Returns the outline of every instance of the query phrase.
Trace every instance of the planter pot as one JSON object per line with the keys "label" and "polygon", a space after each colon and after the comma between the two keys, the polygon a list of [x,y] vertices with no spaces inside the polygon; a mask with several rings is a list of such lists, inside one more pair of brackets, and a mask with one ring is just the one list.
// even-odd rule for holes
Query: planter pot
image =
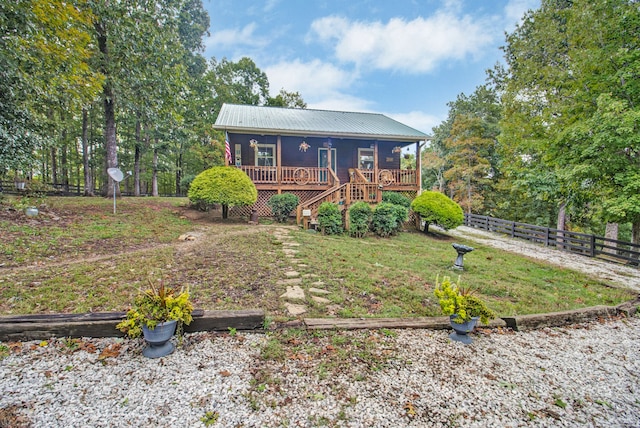
{"label": "planter pot", "polygon": [[143,356],[150,358],[158,358],[168,355],[173,352],[175,345],[169,341],[174,334],[177,323],[176,319],[158,324],[153,330],[149,329],[145,326],[142,327],[144,338],[148,345],[143,351]]}
{"label": "planter pot", "polygon": [[472,344],[472,339],[468,335],[469,332],[473,331],[480,317],[474,317],[470,320],[466,322],[462,323],[458,323],[453,320],[459,316],[457,315],[450,315],[450,322],[451,326],[455,331],[449,335],[450,339],[467,344]]}

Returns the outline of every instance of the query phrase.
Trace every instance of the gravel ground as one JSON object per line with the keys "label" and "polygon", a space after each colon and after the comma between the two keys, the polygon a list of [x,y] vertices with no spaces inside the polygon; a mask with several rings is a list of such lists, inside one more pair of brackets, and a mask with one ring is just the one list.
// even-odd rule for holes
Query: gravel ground
{"label": "gravel ground", "polygon": [[449,340],[447,331],[412,330],[306,333],[285,343],[279,359],[261,358],[261,349],[269,350],[275,334],[217,335],[197,333],[186,336],[184,344],[168,357],[151,361],[141,355],[141,342],[117,339],[56,340],[11,345],[11,354],[0,361],[0,408],[13,413],[13,427],[21,420],[35,427],[153,427],[194,426],[241,427],[303,427],[326,426],[363,427],[550,427],[640,427],[640,318],[599,321],[567,327],[515,333],[503,330],[482,330],[474,335],[474,344],[467,346]]}

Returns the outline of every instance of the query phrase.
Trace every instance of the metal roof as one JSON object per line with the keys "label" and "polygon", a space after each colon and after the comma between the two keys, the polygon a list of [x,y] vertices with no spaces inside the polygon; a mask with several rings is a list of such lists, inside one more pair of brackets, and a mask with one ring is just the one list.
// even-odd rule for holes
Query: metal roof
{"label": "metal roof", "polygon": [[224,104],[213,127],[231,132],[241,133],[317,136],[324,136],[340,138],[356,138],[407,141],[417,141],[429,139],[428,135],[381,114],[369,113],[271,107],[246,105]]}

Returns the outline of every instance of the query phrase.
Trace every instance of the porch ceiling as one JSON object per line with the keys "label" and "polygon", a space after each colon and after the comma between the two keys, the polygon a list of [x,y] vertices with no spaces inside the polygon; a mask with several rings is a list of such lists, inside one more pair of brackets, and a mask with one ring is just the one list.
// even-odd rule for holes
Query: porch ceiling
{"label": "porch ceiling", "polygon": [[381,114],[303,109],[224,104],[217,118],[214,128],[238,133],[287,135],[295,135],[307,137],[318,136],[375,140],[387,140],[403,142],[412,142],[430,139],[430,136]]}

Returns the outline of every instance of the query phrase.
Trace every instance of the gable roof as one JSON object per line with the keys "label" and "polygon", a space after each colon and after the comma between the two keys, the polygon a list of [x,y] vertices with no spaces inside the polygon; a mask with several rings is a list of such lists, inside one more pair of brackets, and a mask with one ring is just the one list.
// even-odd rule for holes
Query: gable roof
{"label": "gable roof", "polygon": [[324,136],[340,138],[351,138],[408,141],[417,141],[429,139],[428,135],[381,114],[307,109],[301,109],[245,105],[223,104],[213,128],[239,133],[246,133],[315,136]]}

